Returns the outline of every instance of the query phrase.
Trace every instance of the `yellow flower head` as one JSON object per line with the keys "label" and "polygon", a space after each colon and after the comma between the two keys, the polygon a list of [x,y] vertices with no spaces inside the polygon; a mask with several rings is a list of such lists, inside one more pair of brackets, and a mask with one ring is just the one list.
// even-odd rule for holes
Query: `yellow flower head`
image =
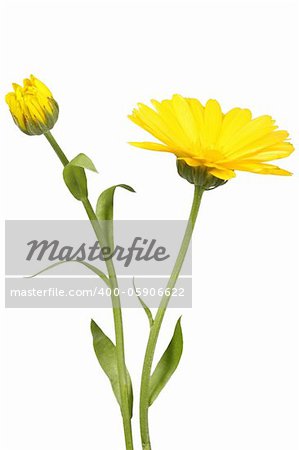
{"label": "yellow flower head", "polygon": [[294,149],[291,143],[287,141],[288,135],[287,131],[278,130],[274,120],[268,115],[261,116],[253,119],[251,112],[247,109],[235,108],[224,114],[217,100],[209,100],[204,107],[197,99],[183,97],[176,94],[169,100],[158,101],[152,100],[153,108],[140,103],[129,117],[135,123],[150,133],[162,143],[152,142],[130,142],[135,146],[151,150],[170,152],[176,155],[180,175],[180,168],[187,167],[194,172],[198,169],[218,179],[227,180],[235,177],[235,170],[247,171],[262,174],[291,175],[291,173],[267,162],[289,156]]}
{"label": "yellow flower head", "polygon": [[24,79],[23,86],[13,83],[14,92],[8,93],[5,98],[13,118],[17,126],[25,133],[29,135],[38,135],[43,134],[53,128],[58,118],[59,110],[58,105],[54,99],[51,92],[46,85],[32,75],[31,74],[30,79]]}

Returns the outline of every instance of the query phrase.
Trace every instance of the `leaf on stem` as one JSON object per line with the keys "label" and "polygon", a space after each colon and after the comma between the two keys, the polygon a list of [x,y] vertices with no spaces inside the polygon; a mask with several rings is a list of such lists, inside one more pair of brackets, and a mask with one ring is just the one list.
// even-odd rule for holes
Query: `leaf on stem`
{"label": "leaf on stem", "polygon": [[137,292],[134,277],[133,279],[133,286],[135,293],[145,312],[147,316],[149,323],[150,328],[151,328],[154,322],[154,320],[150,309],[138,294]]}
{"label": "leaf on stem", "polygon": [[96,172],[97,171],[91,159],[84,154],[80,153],[65,166],[63,172],[63,177],[66,184],[68,188],[72,194],[76,199],[81,201],[87,198],[88,194],[87,184],[87,180],[85,170],[86,169]]}
{"label": "leaf on stem", "polygon": [[69,162],[74,166],[79,167],[86,169],[87,169],[96,173],[98,173],[98,172],[95,166],[90,158],[86,155],[84,153],[80,153],[74,158]]}
{"label": "leaf on stem", "polygon": [[37,276],[45,272],[46,271],[65,263],[70,263],[74,262],[75,263],[79,263],[83,265],[93,272],[98,276],[110,287],[110,284],[109,279],[106,274],[96,267],[84,261],[76,260],[71,260],[67,261],[61,261],[53,264],[36,273],[35,274],[28,277],[28,278],[32,278]]}
{"label": "leaf on stem", "polygon": [[[121,399],[119,379],[118,372],[116,352],[116,348],[114,344],[106,335],[96,323],[93,319],[91,322],[91,331],[93,338],[93,344],[96,355],[100,365],[110,381],[113,391],[118,402],[121,408]],[[131,379],[128,371],[126,368],[127,376],[127,388],[129,404],[130,417],[132,417],[133,405],[133,393]]]}
{"label": "leaf on stem", "polygon": [[106,241],[106,245],[112,250],[114,248],[113,229],[113,221],[114,213],[113,209],[114,203],[114,195],[116,188],[120,187],[127,190],[131,192],[136,192],[131,186],[124,184],[118,184],[120,185],[115,185],[107,189],[101,193],[98,199],[96,209],[96,215],[99,221],[102,222],[102,229],[105,236]]}
{"label": "leaf on stem", "polygon": [[168,346],[157,365],[150,379],[149,393],[149,405],[152,405],[155,400],[156,399],[175,371],[180,361],[183,349],[183,338],[181,326],[181,316],[177,322],[175,328],[172,338]]}

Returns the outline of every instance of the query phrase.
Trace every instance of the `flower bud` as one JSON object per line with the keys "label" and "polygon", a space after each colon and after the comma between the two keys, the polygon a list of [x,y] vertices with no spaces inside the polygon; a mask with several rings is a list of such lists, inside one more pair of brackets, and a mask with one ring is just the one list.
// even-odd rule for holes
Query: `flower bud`
{"label": "flower bud", "polygon": [[181,159],[177,159],[177,169],[180,176],[185,179],[190,183],[198,186],[205,190],[210,190],[222,185],[226,183],[228,180],[223,180],[214,176],[210,174],[205,166],[189,166],[185,161]]}
{"label": "flower bud", "polygon": [[58,119],[59,109],[58,105],[54,99],[50,90],[40,81],[31,74],[30,79],[24,79],[23,87],[17,84],[13,83],[14,92],[8,93],[5,98],[15,123],[21,130],[28,135],[40,135],[45,133],[52,129]]}

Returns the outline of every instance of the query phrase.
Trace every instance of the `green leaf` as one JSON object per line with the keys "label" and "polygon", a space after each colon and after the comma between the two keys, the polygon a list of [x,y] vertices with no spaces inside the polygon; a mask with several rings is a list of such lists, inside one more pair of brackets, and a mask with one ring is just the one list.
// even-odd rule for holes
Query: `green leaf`
{"label": "green leaf", "polygon": [[88,194],[87,184],[87,180],[85,172],[83,168],[73,166],[69,164],[64,167],[63,174],[64,181],[72,195],[78,200],[83,200],[87,198]]}
{"label": "green leaf", "polygon": [[80,167],[98,173],[98,172],[90,158],[86,155],[82,153],[80,153],[70,162],[73,166]]}
{"label": "green leaf", "polygon": [[113,213],[114,195],[116,188],[120,187],[129,191],[135,193],[134,189],[128,185],[124,184],[118,184],[120,185],[115,185],[109,188],[102,192],[98,199],[97,205],[96,208],[96,214],[98,218],[100,221],[105,220],[113,220]]}
{"label": "green leaf", "polygon": [[85,175],[85,168],[94,172],[98,172],[97,171],[92,161],[84,153],[80,153],[65,166],[63,172],[63,177],[66,184],[68,188],[74,197],[78,200],[82,200],[86,199],[88,194],[86,173]]}
{"label": "green leaf", "polygon": [[[91,322],[91,331],[93,338],[93,344],[96,355],[100,365],[110,381],[113,391],[118,402],[121,408],[121,399],[119,381],[117,363],[116,352],[116,348],[112,341],[110,340],[96,323],[93,319]],[[128,370],[127,372],[127,386],[129,401],[129,405],[130,415],[132,418],[133,404],[133,393],[131,380]]]}
{"label": "green leaf", "polygon": [[156,367],[150,379],[149,393],[149,405],[152,405],[155,400],[156,399],[175,371],[179,363],[182,354],[183,348],[183,338],[181,326],[181,316],[177,322],[175,328],[171,341],[161,358]]}
{"label": "green leaf", "polygon": [[142,299],[137,293],[135,283],[134,277],[133,279],[133,285],[135,293],[145,312],[147,316],[149,323],[150,328],[151,328],[154,322],[154,320],[150,309]]}
{"label": "green leaf", "polygon": [[110,282],[108,276],[107,278],[106,274],[96,267],[92,265],[91,264],[84,261],[74,261],[82,264],[86,267],[92,271],[97,275],[109,286],[110,286]]}
{"label": "green leaf", "polygon": [[112,250],[114,248],[113,229],[113,221],[114,213],[113,209],[114,203],[114,195],[116,188],[120,187],[127,190],[131,192],[136,192],[133,188],[125,184],[118,184],[120,185],[115,185],[102,192],[98,199],[96,209],[96,215],[98,220],[102,222],[102,229],[105,236],[106,241],[106,245]]}
{"label": "green leaf", "polygon": [[100,277],[110,288],[110,284],[109,279],[106,275],[106,274],[96,267],[84,261],[74,260],[70,260],[68,261],[61,261],[53,264],[38,272],[33,275],[32,275],[27,278],[33,278],[55,267],[65,263],[69,263],[73,262],[75,263],[79,263],[83,265]]}

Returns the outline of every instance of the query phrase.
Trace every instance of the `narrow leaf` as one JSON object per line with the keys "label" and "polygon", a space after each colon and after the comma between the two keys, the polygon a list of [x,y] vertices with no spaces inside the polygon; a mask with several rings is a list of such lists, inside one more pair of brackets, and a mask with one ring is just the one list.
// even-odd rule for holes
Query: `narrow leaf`
{"label": "narrow leaf", "polygon": [[98,199],[96,209],[96,215],[99,221],[103,221],[102,226],[103,232],[105,236],[106,240],[106,244],[111,250],[114,248],[113,231],[113,219],[114,213],[113,209],[114,203],[114,195],[116,188],[120,187],[127,190],[131,192],[135,192],[133,188],[125,184],[120,184],[111,187],[102,192]]}
{"label": "narrow leaf", "polygon": [[156,399],[175,371],[179,363],[182,354],[183,348],[183,338],[181,326],[181,318],[179,318],[176,324],[174,332],[170,343],[162,356],[155,369],[151,377],[149,391],[150,389],[149,401],[149,405],[152,405],[155,400]]}
{"label": "narrow leaf", "polygon": [[[95,266],[91,265],[91,264],[84,261],[77,261],[77,262],[82,264],[86,267],[92,271],[97,275],[109,286],[110,286],[110,282],[109,279],[104,272],[103,272]],[[75,260],[74,262],[76,262]]]}
{"label": "narrow leaf", "polygon": [[[110,340],[96,323],[93,319],[91,322],[91,331],[93,338],[93,344],[96,355],[100,365],[110,381],[113,391],[118,402],[121,408],[121,398],[119,380],[118,373],[116,352],[116,348],[112,341]],[[131,417],[132,417],[133,405],[133,393],[131,380],[128,370],[127,372],[127,386],[129,401],[129,408]]]}
{"label": "narrow leaf", "polygon": [[79,263],[83,265],[100,277],[110,288],[110,284],[109,279],[106,275],[106,274],[96,267],[84,261],[74,260],[70,260],[68,261],[61,261],[53,264],[36,273],[35,274],[28,277],[29,278],[33,278],[55,267],[65,263]]}
{"label": "narrow leaf", "polygon": [[135,293],[145,312],[147,316],[149,323],[150,328],[151,328],[154,322],[154,320],[150,309],[142,299],[137,293],[135,283],[134,277],[133,279],[133,285]]}

